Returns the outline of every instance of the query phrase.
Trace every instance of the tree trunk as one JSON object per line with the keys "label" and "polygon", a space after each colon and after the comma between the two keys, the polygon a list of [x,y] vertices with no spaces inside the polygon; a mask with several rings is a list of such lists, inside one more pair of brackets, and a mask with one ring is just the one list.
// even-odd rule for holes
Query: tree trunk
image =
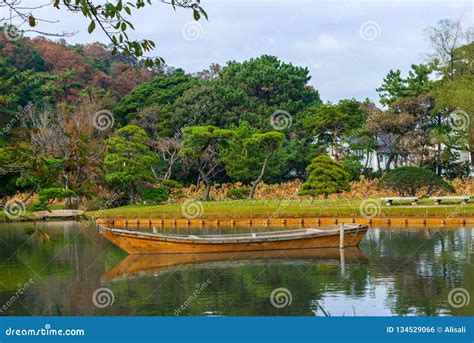
{"label": "tree trunk", "polygon": [[470,151],[470,156],[471,162],[470,160],[471,164],[471,170],[474,170],[474,151]]}
{"label": "tree trunk", "polygon": [[333,136],[333,154],[336,161],[339,161],[339,151],[337,145],[337,132],[334,131]]}
{"label": "tree trunk", "polygon": [[169,164],[169,166],[164,176],[164,181],[169,180],[172,174],[172,164]]}
{"label": "tree trunk", "polygon": [[376,152],[376,158],[377,168],[377,172],[380,172],[381,171],[381,167],[379,154],[380,153]]}
{"label": "tree trunk", "polygon": [[25,205],[27,201],[32,197],[36,190],[36,188],[32,189],[22,200],[22,201]]}
{"label": "tree trunk", "polygon": [[133,183],[131,183],[130,186],[130,204],[133,205],[135,201],[135,191]]}
{"label": "tree trunk", "polygon": [[205,189],[204,196],[204,200],[207,201],[208,201],[210,197],[209,194],[210,196],[210,192],[212,184],[212,183],[205,182],[206,187]]}
{"label": "tree trunk", "polygon": [[199,171],[205,185],[206,186],[203,198],[204,201],[208,201],[209,200],[209,196],[212,184],[212,181],[200,166],[198,167]]}
{"label": "tree trunk", "polygon": [[[443,175],[442,174],[441,159],[441,151],[442,147],[441,143],[438,143],[437,145],[436,158],[436,171],[439,176]],[[438,111],[437,117],[438,123],[438,127],[441,127],[442,125],[442,120],[441,115]]]}
{"label": "tree trunk", "polygon": [[390,167],[395,157],[396,156],[392,154],[392,156],[391,154],[387,160],[386,167],[385,165],[385,170],[388,171],[390,170]]}
{"label": "tree trunk", "polygon": [[253,200],[254,194],[259,183],[262,181],[266,167],[268,166],[269,160],[271,157],[273,153],[273,150],[266,158],[262,166],[261,171],[259,175],[255,181],[254,181],[248,198]]}

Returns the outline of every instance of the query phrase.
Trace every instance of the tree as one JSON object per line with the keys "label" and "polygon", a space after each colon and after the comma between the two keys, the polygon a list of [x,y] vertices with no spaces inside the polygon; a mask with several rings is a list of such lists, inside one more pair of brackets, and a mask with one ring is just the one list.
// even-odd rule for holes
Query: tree
{"label": "tree", "polygon": [[160,153],[163,161],[167,164],[166,170],[163,177],[163,181],[170,180],[173,172],[173,167],[179,158],[179,153],[181,149],[182,145],[182,138],[159,138],[150,142],[149,145]]}
{"label": "tree", "polygon": [[199,80],[185,74],[181,71],[177,71],[176,73],[170,76],[158,76],[149,82],[142,83],[131,92],[122,98],[118,104],[114,107],[113,112],[122,123],[126,123],[133,119],[137,119],[139,116],[140,109],[152,106],[157,110],[156,113],[159,117],[158,124],[156,128],[158,136],[165,137],[171,137],[174,133],[175,129],[171,124],[171,117],[175,109],[174,102],[187,90],[199,83]]}
{"label": "tree", "polygon": [[[118,1],[114,2],[108,1],[103,2],[90,0],[83,0],[67,1],[55,0],[41,5],[30,6],[23,4],[21,0],[5,0],[0,3],[0,8],[6,8],[11,14],[8,22],[0,22],[0,26],[6,26],[12,31],[10,35],[18,34],[16,31],[37,33],[52,36],[71,36],[73,33],[66,32],[55,34],[40,30],[39,26],[46,23],[53,23],[54,21],[42,19],[37,12],[46,7],[53,7],[57,9],[64,9],[68,12],[82,16],[89,22],[87,31],[90,35],[97,28],[103,32],[113,47],[112,53],[116,55],[119,51],[125,55],[134,55],[139,57],[155,48],[155,42],[147,39],[135,40],[130,39],[128,33],[135,28],[130,18],[133,12],[152,4],[152,0]],[[173,6],[191,10],[195,20],[199,20],[203,15],[207,20],[207,15],[200,4],[200,0],[190,1],[171,0],[165,3]],[[163,59],[145,58],[145,65],[150,66],[161,63]],[[12,26],[13,21],[22,23],[19,28]]]}
{"label": "tree", "polygon": [[222,129],[212,126],[191,126],[185,128],[183,132],[184,138],[180,154],[185,160],[196,168],[206,187],[203,199],[208,201],[210,192],[213,182],[212,178],[222,170],[222,161],[219,152],[219,145],[234,136],[234,132],[230,130]]}
{"label": "tree", "polygon": [[258,133],[256,129],[251,127],[249,123],[244,121],[240,125],[235,131],[235,138],[229,142],[228,146],[223,153],[227,172],[230,177],[244,182],[253,181],[248,197],[253,200],[255,191],[258,185],[263,179],[267,170],[272,167],[279,169],[274,165],[270,165],[271,158],[280,147],[284,139],[284,135],[280,132],[272,131],[264,133]]}
{"label": "tree", "polygon": [[[82,99],[80,104],[73,108],[60,104],[57,108],[40,110],[35,108],[24,115],[22,122],[30,138],[30,146],[35,155],[51,159],[63,159],[64,167],[59,174],[61,187],[74,190],[79,196],[89,196],[92,191],[93,184],[98,182],[102,175],[101,166],[103,158],[103,142],[106,135],[105,131],[98,130],[96,126],[100,117],[100,112],[102,105],[93,99]],[[108,114],[103,114],[107,124],[113,124],[112,119]]]}
{"label": "tree", "polygon": [[174,103],[174,110],[171,115],[171,126],[174,130],[174,137],[180,137],[182,134],[182,128],[189,126],[205,126],[209,125],[224,128],[229,128],[230,126],[239,124],[236,116],[224,115],[225,109],[216,97],[215,90],[215,82],[201,81],[185,91]]}
{"label": "tree", "polygon": [[434,53],[430,56],[433,67],[443,76],[452,81],[457,76],[456,69],[456,64],[462,63],[463,55],[458,53],[459,49],[462,45],[471,43],[474,36],[474,27],[470,27],[465,30],[463,30],[461,19],[456,20],[448,19],[442,19],[435,26],[431,26],[426,29],[425,32],[431,44]]}
{"label": "tree", "polygon": [[[277,111],[286,111],[291,115],[293,124],[300,119],[301,113],[306,107],[320,102],[319,93],[308,85],[310,78],[308,68],[297,67],[281,61],[277,57],[266,55],[256,58],[241,62],[230,61],[219,73],[219,77],[216,79],[215,96],[218,102],[224,106],[225,112],[221,114],[226,118],[236,118],[238,122],[242,120],[246,120],[259,129],[265,131],[273,129],[271,125],[271,116]],[[289,132],[290,127],[284,127],[282,131]],[[294,132],[294,127],[290,130]]]}
{"label": "tree", "polygon": [[157,181],[156,174],[154,170],[158,161],[157,156],[151,151],[147,145],[149,140],[145,132],[137,126],[129,125],[116,131],[115,135],[106,140],[107,148],[107,152],[104,162],[104,168],[106,172],[105,181],[118,190],[128,193],[131,205],[135,202],[136,191],[138,187],[146,185],[148,183]]}
{"label": "tree", "polygon": [[312,107],[307,110],[308,114],[305,120],[307,126],[316,137],[319,142],[330,145],[332,149],[332,156],[338,161],[342,161],[344,154],[342,150],[343,141],[351,138],[356,130],[361,128],[366,121],[367,115],[361,106],[360,102],[354,99],[341,100],[338,104],[327,103]]}
{"label": "tree", "polygon": [[16,145],[0,148],[0,178],[8,183],[4,185],[0,186],[0,192],[3,197],[14,194],[18,191],[29,192],[22,200],[25,204],[33,194],[39,189],[54,187],[60,184],[60,173],[64,170],[66,163],[65,159],[47,157],[35,151],[33,147],[25,142],[22,142]]}
{"label": "tree", "polygon": [[260,172],[257,177],[254,181],[251,190],[249,194],[249,199],[253,199],[255,191],[258,185],[262,180],[265,174],[265,172],[271,158],[276,150],[280,147],[284,137],[283,133],[273,131],[259,134],[254,134],[245,144],[249,146],[254,146],[256,150],[260,150],[261,156],[264,157],[263,163],[261,165]]}
{"label": "tree", "polygon": [[42,89],[42,80],[34,70],[28,70],[22,71],[13,66],[10,61],[0,57],[0,111],[0,140],[4,140],[14,133],[12,129],[17,127],[21,123],[21,118],[24,113],[22,109],[24,106],[28,112],[29,105],[41,99],[43,94]]}
{"label": "tree", "polygon": [[385,189],[390,189],[395,191],[402,196],[417,196],[419,192],[423,191],[426,195],[431,195],[435,192],[450,192],[454,191],[452,186],[431,170],[412,166],[406,166],[397,168],[386,173],[378,182],[378,187]]}
{"label": "tree", "polygon": [[468,151],[470,156],[471,168],[474,168],[474,90],[472,86],[474,82],[474,42],[454,50],[455,61],[453,72],[453,77],[448,77],[448,75],[444,75],[443,79],[439,81],[434,95],[435,99],[435,107],[437,111],[445,113],[445,124],[453,130],[448,130],[449,135],[454,135],[459,137],[458,143],[459,151]]}
{"label": "tree", "polygon": [[430,91],[434,88],[434,82],[429,78],[432,71],[428,66],[421,64],[419,65],[413,64],[406,78],[401,77],[401,70],[392,71],[391,69],[385,78],[384,77],[383,84],[376,90],[379,94],[381,104],[389,106],[393,104],[395,101],[405,97],[415,97]]}
{"label": "tree", "polygon": [[312,160],[311,164],[307,167],[307,171],[309,174],[307,181],[303,183],[300,193],[302,195],[318,196],[322,194],[326,199],[330,193],[332,194],[350,190],[349,179],[349,174],[344,169],[342,165],[328,156],[322,155]]}

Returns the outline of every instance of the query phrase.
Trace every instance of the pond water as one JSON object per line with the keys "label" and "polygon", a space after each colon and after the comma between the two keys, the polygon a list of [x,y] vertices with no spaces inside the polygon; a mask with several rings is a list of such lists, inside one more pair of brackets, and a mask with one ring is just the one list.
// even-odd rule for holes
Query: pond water
{"label": "pond water", "polygon": [[101,237],[93,224],[70,222],[53,222],[37,226],[34,234],[25,234],[25,229],[33,229],[33,224],[0,224],[0,315],[206,315],[210,316],[231,315],[307,315],[311,316],[436,315],[474,315],[474,299],[469,299],[474,290],[474,228],[449,229],[370,229],[358,249],[345,249],[343,256],[338,249],[328,249],[236,255],[231,257],[219,254],[201,256],[185,255],[180,257],[146,256],[129,256]]}

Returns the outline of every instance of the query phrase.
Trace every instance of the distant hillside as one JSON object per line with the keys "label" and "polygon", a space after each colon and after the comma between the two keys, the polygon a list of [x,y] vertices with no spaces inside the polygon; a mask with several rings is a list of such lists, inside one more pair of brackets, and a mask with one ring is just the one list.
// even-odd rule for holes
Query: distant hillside
{"label": "distant hillside", "polygon": [[11,41],[0,35],[0,125],[7,123],[18,113],[18,106],[24,106],[30,102],[37,104],[46,102],[51,103],[66,102],[70,104],[76,103],[80,97],[89,94],[115,102],[127,94],[139,84],[152,79],[154,75],[160,74],[162,70],[152,70],[142,67],[141,62],[135,58],[118,55],[112,56],[106,46],[100,43],[95,43],[83,45],[69,45],[63,40],[56,42],[43,38],[27,38]]}

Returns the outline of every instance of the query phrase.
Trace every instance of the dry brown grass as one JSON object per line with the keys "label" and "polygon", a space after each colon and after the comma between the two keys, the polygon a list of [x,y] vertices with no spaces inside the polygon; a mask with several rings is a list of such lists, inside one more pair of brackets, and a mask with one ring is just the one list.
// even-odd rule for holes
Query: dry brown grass
{"label": "dry brown grass", "polygon": [[[298,193],[302,183],[300,180],[293,180],[288,182],[277,184],[267,184],[261,183],[257,189],[255,199],[269,200],[274,199],[285,199],[289,200],[296,199],[309,198],[299,196]],[[342,193],[330,195],[329,198],[334,199],[365,198],[376,198],[388,196],[397,196],[396,192],[378,189],[376,179],[370,180],[365,179],[358,181],[351,182],[351,191]],[[177,195],[177,192],[173,192],[170,198],[170,202],[182,202],[191,199],[199,198],[204,193],[204,185],[197,187],[194,185],[180,190],[181,197]],[[211,194],[212,199],[217,200],[224,200],[228,199],[226,194],[229,189],[247,187],[240,182],[234,183],[227,183],[216,185],[212,187]],[[474,178],[461,180],[461,178],[450,182],[455,189],[455,195],[474,194]],[[420,196],[425,195],[421,191]]]}

